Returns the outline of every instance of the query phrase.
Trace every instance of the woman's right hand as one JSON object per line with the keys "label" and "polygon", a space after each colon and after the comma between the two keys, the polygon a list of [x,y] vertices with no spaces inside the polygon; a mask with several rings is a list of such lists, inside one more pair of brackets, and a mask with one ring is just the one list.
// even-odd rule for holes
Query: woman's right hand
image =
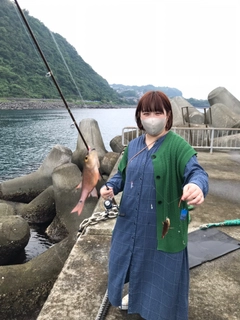
{"label": "woman's right hand", "polygon": [[103,199],[107,200],[108,199],[112,199],[114,197],[113,188],[111,187],[107,187],[105,184],[100,190],[100,194],[103,198]]}

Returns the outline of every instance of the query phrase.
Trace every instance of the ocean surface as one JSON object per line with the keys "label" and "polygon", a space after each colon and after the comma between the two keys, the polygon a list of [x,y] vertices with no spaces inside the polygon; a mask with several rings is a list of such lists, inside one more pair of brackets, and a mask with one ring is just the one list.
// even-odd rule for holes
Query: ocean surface
{"label": "ocean surface", "polygon": [[[53,147],[57,144],[67,147],[74,151],[76,148],[78,132],[67,110],[63,109],[59,110],[54,109],[52,110],[0,110],[0,183],[7,180],[26,175],[37,170]],[[78,125],[82,119],[89,118],[95,119],[98,123],[106,149],[111,152],[110,141],[116,136],[122,134],[122,128],[129,126],[136,126],[134,115],[135,115],[135,108],[113,109],[87,109],[72,109],[71,111]],[[52,244],[44,233],[44,228],[35,227],[31,226],[31,237],[23,255],[17,263],[22,263],[30,260],[34,257],[48,249]]]}

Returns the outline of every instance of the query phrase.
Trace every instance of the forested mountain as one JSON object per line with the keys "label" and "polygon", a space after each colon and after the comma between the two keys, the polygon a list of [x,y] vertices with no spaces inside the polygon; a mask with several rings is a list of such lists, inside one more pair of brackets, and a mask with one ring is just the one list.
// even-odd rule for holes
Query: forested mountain
{"label": "forested mountain", "polygon": [[[73,100],[84,100],[97,101],[102,103],[123,104],[136,104],[141,95],[150,90],[161,90],[169,97],[182,96],[182,92],[176,88],[162,87],[155,87],[151,85],[141,86],[131,86],[119,84],[113,84],[110,86],[107,81],[98,74],[83,60],[74,47],[67,42],[62,36],[56,33],[52,33],[44,24],[37,19],[29,15],[28,11],[24,10],[24,14],[41,49],[65,98]],[[19,13],[14,1],[6,0],[0,0],[0,98],[32,98],[61,99],[51,77],[46,76],[48,71]],[[189,102],[198,107],[208,105],[208,101],[204,100],[197,100],[192,98]]]}
{"label": "forested mountain", "polygon": [[[57,90],[51,78],[47,76],[47,69],[40,56],[25,26],[14,2],[7,0],[0,0],[0,97],[49,98],[60,98]],[[47,27],[37,19],[30,16],[25,9],[24,14],[45,57],[64,96],[69,99],[80,99],[80,95],[85,100],[119,103],[121,101],[118,93],[109,86],[108,82],[95,72],[78,54],[74,47],[69,44],[61,35],[55,33],[51,33]],[[61,53],[72,75],[72,78],[68,71],[61,56]],[[55,39],[60,50],[58,50],[53,38]]]}
{"label": "forested mountain", "polygon": [[179,90],[175,88],[163,87],[157,87],[152,85],[136,86],[132,86],[120,84],[112,84],[111,87],[127,100],[134,103],[145,93],[148,91],[153,90],[159,90],[163,92],[170,98],[172,98],[176,96],[182,96],[182,92]]}
{"label": "forested mountain", "polygon": [[[169,98],[173,98],[177,96],[182,96],[182,92],[179,90],[175,88],[165,87],[157,87],[152,85],[138,86],[133,86],[118,84],[112,84],[111,87],[115,90],[121,95],[130,103],[135,104],[142,95],[148,91],[153,90],[159,90],[165,93]],[[190,104],[197,108],[209,108],[209,104],[208,100],[200,100],[192,98],[188,99],[185,98]]]}

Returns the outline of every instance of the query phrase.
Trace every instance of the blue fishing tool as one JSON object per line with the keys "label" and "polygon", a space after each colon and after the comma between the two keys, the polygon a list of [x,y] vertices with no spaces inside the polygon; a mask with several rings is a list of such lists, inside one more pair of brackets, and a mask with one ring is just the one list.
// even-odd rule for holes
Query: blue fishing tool
{"label": "blue fishing tool", "polygon": [[180,215],[180,220],[185,220],[187,216],[188,212],[189,211],[185,208],[183,208],[182,210],[181,208]]}

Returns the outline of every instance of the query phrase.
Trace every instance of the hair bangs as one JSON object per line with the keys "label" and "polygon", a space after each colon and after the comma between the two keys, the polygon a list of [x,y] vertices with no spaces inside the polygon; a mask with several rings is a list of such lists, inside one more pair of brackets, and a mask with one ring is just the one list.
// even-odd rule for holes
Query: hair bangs
{"label": "hair bangs", "polygon": [[149,93],[146,97],[147,98],[143,100],[141,110],[143,112],[157,112],[164,113],[164,106],[162,100],[162,99],[158,94],[158,93],[154,91]]}

